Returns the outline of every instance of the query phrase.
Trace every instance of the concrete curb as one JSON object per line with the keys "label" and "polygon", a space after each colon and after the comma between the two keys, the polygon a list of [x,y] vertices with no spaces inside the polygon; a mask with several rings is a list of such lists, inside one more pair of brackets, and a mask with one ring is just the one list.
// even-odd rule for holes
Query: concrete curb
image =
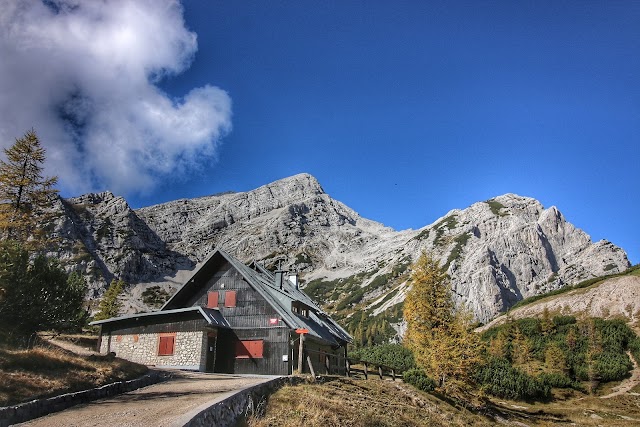
{"label": "concrete curb", "polygon": [[251,415],[260,411],[260,407],[264,405],[269,396],[280,388],[285,385],[296,385],[308,381],[308,378],[287,376],[288,377],[278,377],[263,383],[247,387],[220,401],[214,403],[207,408],[199,412],[183,425],[185,427],[203,427],[207,426],[226,427],[234,427],[240,419],[246,415]]}
{"label": "concrete curb", "polygon": [[151,369],[148,373],[136,379],[107,384],[97,388],[64,394],[48,398],[39,399],[12,406],[0,407],[0,427],[6,427],[10,425],[27,421],[52,413],[61,411],[75,405],[90,402],[98,399],[112,396],[124,393],[166,380],[170,377],[170,373]]}

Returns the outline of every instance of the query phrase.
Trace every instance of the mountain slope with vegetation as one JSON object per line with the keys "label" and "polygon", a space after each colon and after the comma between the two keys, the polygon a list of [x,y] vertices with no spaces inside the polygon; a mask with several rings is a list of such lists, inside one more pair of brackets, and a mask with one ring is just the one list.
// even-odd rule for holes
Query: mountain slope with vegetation
{"label": "mountain slope with vegetation", "polygon": [[481,332],[509,321],[527,317],[540,317],[544,315],[575,315],[609,319],[618,318],[622,319],[639,333],[640,331],[640,266],[635,266],[620,274],[591,279],[549,294],[533,297],[522,301],[511,310],[478,329]]}
{"label": "mountain slope with vegetation", "polygon": [[352,333],[362,328],[361,339],[367,343],[382,335],[393,336],[398,327],[401,304],[407,292],[406,269],[424,249],[435,255],[446,268],[456,294],[456,303],[470,306],[477,320],[486,322],[524,298],[561,288],[567,284],[609,273],[621,272],[630,266],[623,250],[606,241],[592,242],[587,234],[570,224],[556,207],[545,208],[535,199],[508,194],[475,204],[465,209],[455,209],[421,229],[397,231],[362,217],[345,205],[326,194],[316,179],[308,174],[300,174],[245,192],[232,192],[193,199],[184,199],[135,210],[122,198],[109,193],[93,194],[62,200],[52,208],[55,218],[47,226],[61,242],[54,254],[69,268],[83,272],[88,281],[91,299],[99,298],[114,278],[129,282],[124,310],[130,312],[153,308],[142,303],[141,295],[149,287],[158,287],[170,293],[214,247],[221,246],[244,261],[259,260],[270,268],[278,267],[300,273],[302,286],[332,314],[348,323]]}

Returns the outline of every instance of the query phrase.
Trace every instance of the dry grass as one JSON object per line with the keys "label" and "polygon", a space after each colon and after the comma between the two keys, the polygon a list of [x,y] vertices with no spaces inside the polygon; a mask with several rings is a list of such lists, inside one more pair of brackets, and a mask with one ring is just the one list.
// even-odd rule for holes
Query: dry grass
{"label": "dry grass", "polygon": [[640,387],[636,387],[629,393],[607,399],[583,394],[574,391],[560,390],[554,394],[555,399],[545,403],[530,403],[499,400],[494,401],[501,409],[506,410],[510,408],[519,411],[521,415],[527,415],[528,419],[527,424],[533,426],[550,426],[563,425],[628,427],[640,425]]}
{"label": "dry grass", "polygon": [[258,419],[250,419],[248,424],[252,427],[279,426],[286,427],[303,426],[307,427],[320,426],[346,426],[357,427],[380,426],[485,426],[493,425],[493,421],[486,417],[474,414],[464,409],[454,407],[444,401],[420,392],[402,390],[409,387],[391,381],[371,380],[359,380],[340,377],[334,377],[323,383],[284,387],[270,398],[265,417]]}
{"label": "dry grass", "polygon": [[0,349],[0,406],[7,406],[38,398],[54,396],[68,392],[83,390],[112,382],[139,377],[147,371],[147,367],[119,359],[104,356],[79,356],[64,350],[51,347],[38,347],[28,350],[17,349],[2,345]]}
{"label": "dry grass", "polygon": [[365,427],[378,426],[480,426],[502,424],[523,426],[565,426],[569,425],[630,427],[640,425],[640,387],[636,387],[631,393],[608,399],[591,396],[570,390],[556,390],[553,401],[530,403],[497,399],[484,400],[478,397],[471,400],[486,402],[480,415],[453,403],[445,398],[421,392],[403,384],[377,380],[360,380],[338,377],[322,383],[285,387],[270,397],[264,417],[250,419],[247,424],[252,427],[281,426],[285,427],[342,426]]}

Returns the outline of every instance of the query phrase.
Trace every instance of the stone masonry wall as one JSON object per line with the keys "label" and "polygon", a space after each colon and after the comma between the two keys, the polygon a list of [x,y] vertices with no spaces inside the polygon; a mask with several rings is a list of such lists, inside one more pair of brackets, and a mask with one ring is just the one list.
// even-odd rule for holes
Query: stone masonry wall
{"label": "stone masonry wall", "polygon": [[308,380],[304,377],[286,376],[284,377],[278,377],[266,382],[246,388],[221,401],[218,402],[196,414],[184,423],[184,427],[207,427],[211,426],[222,427],[230,427],[247,424],[242,422],[245,415],[259,415],[259,406],[265,405],[269,396],[280,388],[285,385],[297,385]]}
{"label": "stone masonry wall", "polygon": [[203,370],[206,362],[206,346],[207,339],[205,331],[188,331],[176,332],[173,355],[158,356],[159,341],[160,333],[118,334],[115,330],[111,337],[103,335],[100,349],[101,353],[115,352],[117,357],[146,365],[178,367],[197,370]]}
{"label": "stone masonry wall", "polygon": [[23,422],[55,412],[57,412],[78,404],[87,403],[97,399],[108,397],[138,389],[165,380],[169,378],[169,374],[161,371],[151,371],[140,378],[107,384],[97,388],[64,394],[48,398],[35,400],[16,405],[5,407],[0,407],[0,427],[7,427],[18,423]]}

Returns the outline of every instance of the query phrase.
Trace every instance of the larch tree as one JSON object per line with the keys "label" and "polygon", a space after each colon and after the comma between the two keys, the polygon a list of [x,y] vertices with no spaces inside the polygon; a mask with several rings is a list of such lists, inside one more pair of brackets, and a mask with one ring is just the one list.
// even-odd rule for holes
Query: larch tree
{"label": "larch tree", "polygon": [[440,387],[447,388],[452,385],[459,384],[467,381],[473,368],[480,360],[481,341],[479,336],[472,331],[471,326],[472,315],[465,309],[457,309],[453,300],[449,279],[436,260],[424,251],[412,267],[411,280],[412,286],[404,302],[404,317],[407,323],[407,328],[404,338],[404,343],[413,353],[417,366],[421,368],[430,376],[436,380]]}
{"label": "larch tree", "polygon": [[46,158],[46,150],[41,146],[40,141],[34,130],[29,130],[22,138],[18,138],[10,148],[4,149],[6,160],[0,160],[0,226],[4,238],[26,242],[31,238],[37,238],[37,216],[50,203],[51,197],[58,192],[54,187],[57,182],[57,177],[43,177],[43,164]]}

